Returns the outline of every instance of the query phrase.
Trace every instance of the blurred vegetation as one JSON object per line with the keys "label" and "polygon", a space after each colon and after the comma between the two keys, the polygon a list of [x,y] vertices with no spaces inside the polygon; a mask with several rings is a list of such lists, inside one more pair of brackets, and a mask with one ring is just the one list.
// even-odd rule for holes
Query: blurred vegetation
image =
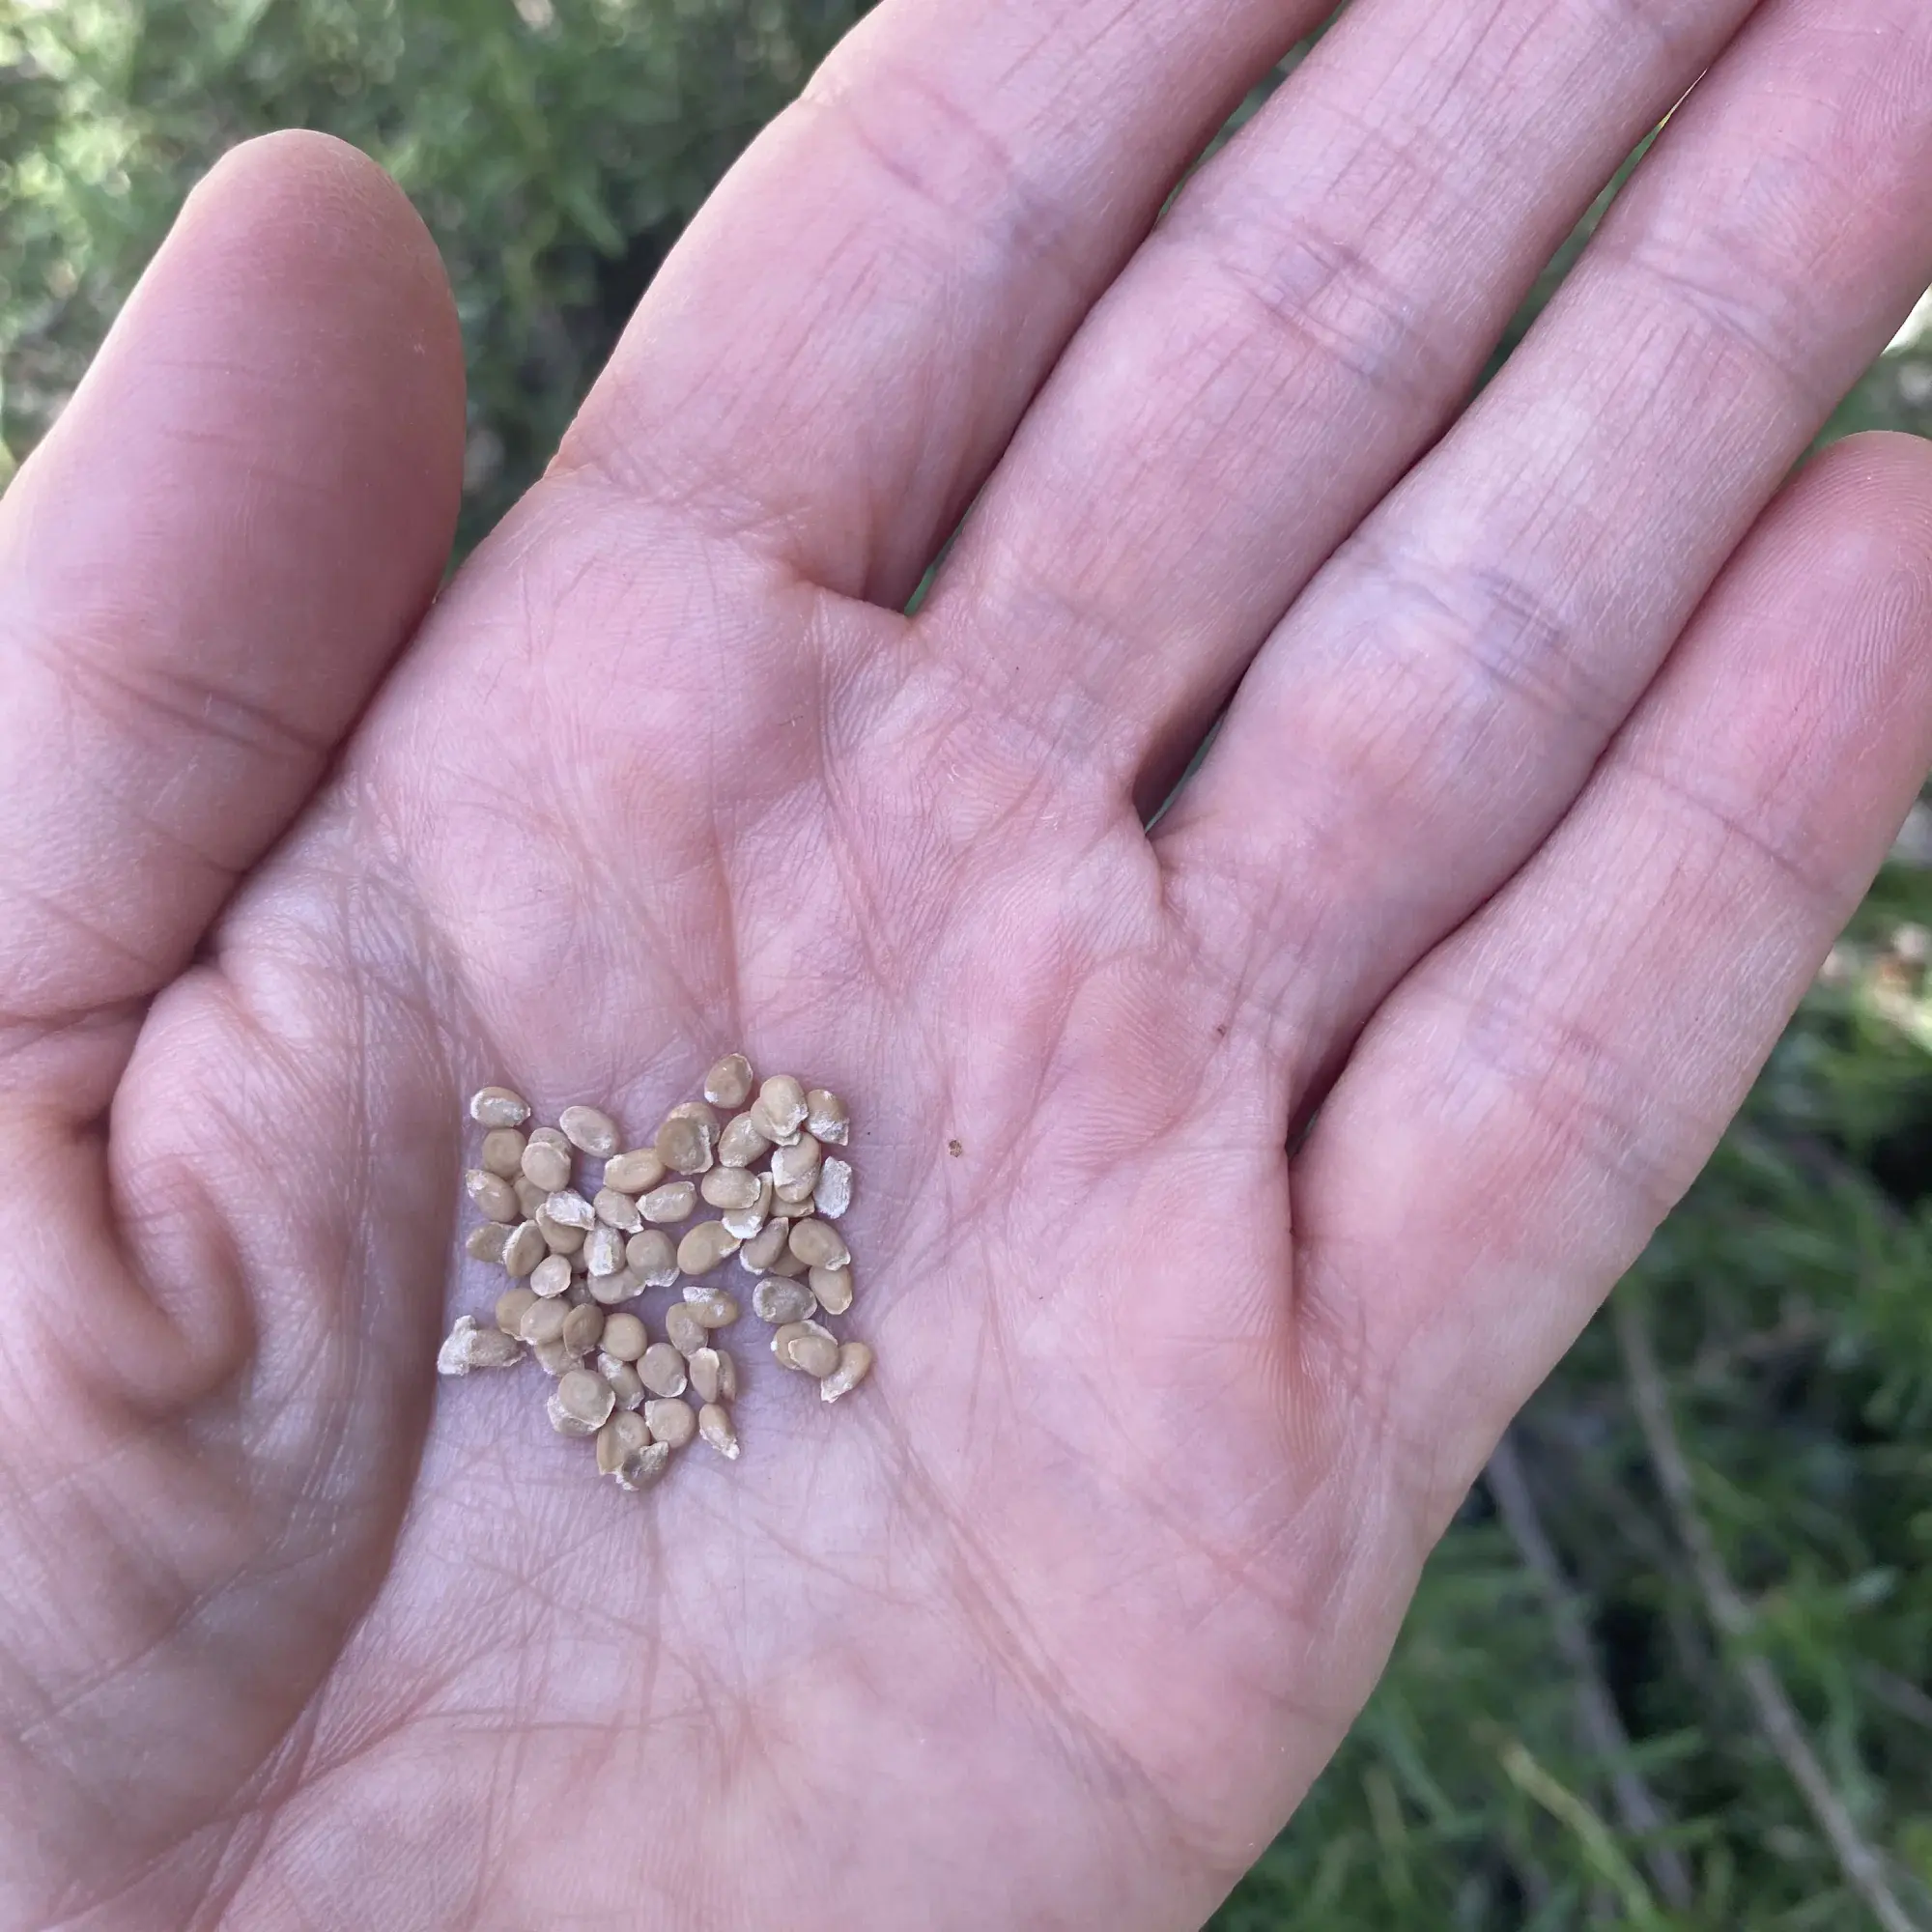
{"label": "blurred vegetation", "polygon": [[[1214,1919],[1219,1932],[1503,1932],[1503,1928],[1932,1928],[1932,815],[1923,809],[1714,1163],[1601,1320],[1530,1407],[1435,1558],[1382,1689],[1299,1816]],[[663,254],[724,168],[860,11],[858,0],[0,0],[0,463],[17,462],[51,421],[187,187],[227,144],[276,125],[326,127],[377,155],[414,196],[448,260],[469,344],[472,399],[464,543],[474,540],[535,473]],[[1932,432],[1932,305],[1847,400],[1829,434],[1878,426]],[[1607,193],[1546,275],[1499,355],[1520,341],[1608,203]]]}

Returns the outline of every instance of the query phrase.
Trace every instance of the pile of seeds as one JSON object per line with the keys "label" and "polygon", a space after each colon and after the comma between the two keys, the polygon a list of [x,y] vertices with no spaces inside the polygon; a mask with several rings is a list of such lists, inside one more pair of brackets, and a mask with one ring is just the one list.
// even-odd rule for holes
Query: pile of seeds
{"label": "pile of seeds", "polygon": [[[459,1317],[437,1360],[443,1376],[513,1367],[528,1353],[554,1379],[546,1411],[558,1434],[594,1438],[598,1469],[628,1490],[645,1489],[663,1475],[673,1453],[698,1437],[732,1462],[741,1452],[730,1407],[738,1393],[737,1366],[719,1339],[742,1315],[739,1295],[711,1278],[730,1260],[752,1277],[748,1296],[781,1365],[815,1380],[821,1400],[833,1404],[867,1379],[874,1354],[863,1341],[841,1341],[817,1317],[845,1315],[854,1300],[852,1257],[837,1226],[852,1201],[852,1167],[827,1149],[848,1145],[848,1110],[837,1094],[781,1073],[756,1084],[748,1059],[732,1053],[706,1072],[702,1098],[671,1107],[650,1145],[629,1149],[610,1113],[584,1105],[564,1107],[555,1125],[527,1127],[531,1107],[507,1087],[484,1087],[469,1099],[469,1118],[484,1129],[479,1165],[465,1174],[466,1192],[486,1219],[467,1236],[467,1252],[509,1276],[488,1322]],[[642,1312],[628,1305],[656,1289],[677,1288],[655,1341]],[[579,1156],[603,1164],[596,1186],[578,1177]],[[696,1221],[701,1204],[718,1214]]]}

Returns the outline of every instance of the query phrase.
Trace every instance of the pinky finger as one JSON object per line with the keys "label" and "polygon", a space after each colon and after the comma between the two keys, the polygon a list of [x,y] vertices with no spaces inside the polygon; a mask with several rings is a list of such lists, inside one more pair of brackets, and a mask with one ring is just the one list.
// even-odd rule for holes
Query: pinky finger
{"label": "pinky finger", "polygon": [[1706,1160],[1836,935],[1877,869],[1932,757],[1932,449],[1889,436],[1838,445],[1798,479],[1744,546],[1568,816],[1522,872],[1396,988],[1350,1061],[1294,1168],[1302,1335],[1350,1337],[1346,1372],[1380,1427],[1399,1426],[1398,1460],[1418,1531],[1435,1534],[1521,1402],[1527,1400]]}

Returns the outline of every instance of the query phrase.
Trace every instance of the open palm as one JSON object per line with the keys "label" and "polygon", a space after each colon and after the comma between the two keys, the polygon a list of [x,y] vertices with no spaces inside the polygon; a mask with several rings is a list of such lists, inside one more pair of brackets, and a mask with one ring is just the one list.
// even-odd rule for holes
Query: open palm
{"label": "open palm", "polygon": [[[1200,142],[1323,7],[1274,0],[889,0],[739,168],[662,274],[551,472],[423,618],[453,520],[463,433],[459,341],[432,249],[391,185],[361,158],[309,135],[243,149],[198,194],[71,408],[1,512],[0,922],[11,1254],[0,1356],[0,1918],[16,1926],[1188,1926],[1290,1811],[1373,1684],[1425,1553],[1504,1425],[1693,1174],[1887,844],[1932,745],[1932,465],[1902,440],[1843,445],[1776,494],[1829,410],[1932,271],[1932,16],[1919,0],[1365,0],[1149,230]],[[639,1133],[736,1046],[851,1099],[860,1333],[879,1350],[872,1382],[833,1409],[741,1333],[740,1463],[690,1451],[648,1496],[622,1494],[547,1429],[528,1375],[433,1385],[439,1329],[496,1292],[457,1244],[462,1095],[506,1078],[545,1109],[597,1100]],[[1558,300],[1500,378],[1454,420],[1530,278],[1630,146],[1708,68]],[[1142,827],[1232,692],[1213,751],[1151,835]],[[899,614],[969,502],[973,513],[915,617]]]}

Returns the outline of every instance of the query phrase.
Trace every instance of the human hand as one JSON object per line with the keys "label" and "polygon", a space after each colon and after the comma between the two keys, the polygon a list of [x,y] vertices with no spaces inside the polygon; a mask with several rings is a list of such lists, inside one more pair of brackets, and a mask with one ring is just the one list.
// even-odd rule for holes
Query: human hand
{"label": "human hand", "polygon": [[[0,506],[6,606],[0,837],[8,1159],[0,1915],[14,1926],[1185,1926],[1199,1921],[1290,1810],[1372,1687],[1426,1553],[1499,1434],[1695,1172],[1885,848],[1932,753],[1932,469],[1915,442],[1857,440],[1778,486],[1932,270],[1932,18],[1919,0],[1767,0],[1670,127],[1540,328],[1460,424],[1447,427],[1534,273],[1624,153],[1753,13],[1745,0],[1365,0],[1142,242],[1186,159],[1320,5],[889,0],[739,168],[667,267],[553,469],[420,624],[453,525],[463,434],[459,340],[428,241],[373,167],[311,135],[245,148],[203,186],[78,397]],[[720,1051],[834,1084],[854,1105],[860,1295],[847,1326],[880,1350],[871,1383],[827,1410],[745,1339],[740,1463],[689,1453],[647,1497],[596,1483],[517,1376],[433,1386],[444,1318],[495,1293],[455,1243],[462,1096],[485,1079],[648,1122]],[[1142,819],[1237,681],[1213,753],[1150,838]],[[974,515],[917,616],[897,614],[975,493]]]}

